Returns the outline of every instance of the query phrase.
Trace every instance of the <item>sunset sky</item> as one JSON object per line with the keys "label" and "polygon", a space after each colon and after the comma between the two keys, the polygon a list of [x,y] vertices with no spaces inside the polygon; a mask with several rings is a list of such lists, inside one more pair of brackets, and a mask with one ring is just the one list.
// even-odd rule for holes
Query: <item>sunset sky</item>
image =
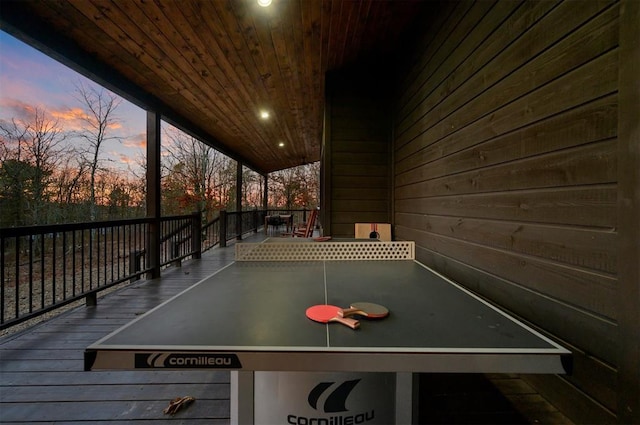
{"label": "sunset sky", "polygon": [[[80,124],[77,118],[81,105],[74,97],[75,86],[79,83],[97,85],[74,71],[0,30],[0,120],[10,121],[11,119],[24,117],[25,111],[38,107],[45,110],[50,118],[59,120],[59,125],[66,130],[77,130]],[[112,136],[122,136],[123,142],[110,141],[101,151],[104,166],[126,170],[130,167],[136,168],[135,158],[144,154],[146,117],[143,110],[123,99],[115,114],[121,122],[121,127],[113,130]],[[81,143],[77,139],[71,143]]]}

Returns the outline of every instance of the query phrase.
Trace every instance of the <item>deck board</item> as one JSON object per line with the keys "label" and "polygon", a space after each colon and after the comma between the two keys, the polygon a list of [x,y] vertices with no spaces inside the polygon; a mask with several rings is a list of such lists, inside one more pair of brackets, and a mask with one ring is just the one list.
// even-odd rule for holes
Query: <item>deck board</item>
{"label": "deck board", "polygon": [[[153,281],[142,280],[99,298],[96,307],[81,306],[20,332],[0,339],[0,371],[2,378],[0,386],[0,420],[3,424],[54,423],[94,424],[98,422],[111,425],[145,423],[163,424],[179,422],[192,425],[229,423],[230,407],[229,372],[177,371],[112,371],[84,372],[84,353],[86,347],[201,280],[232,261],[233,248],[219,248],[206,253],[201,261],[187,261],[179,268],[166,270],[160,279]],[[171,418],[161,412],[174,397],[192,395],[197,401]]]}
{"label": "deck board", "polygon": [[[84,372],[83,352],[87,346],[210,275],[232,261],[234,251],[232,247],[217,248],[203,254],[202,261],[185,261],[182,267],[165,270],[161,278],[153,281],[142,280],[99,298],[96,307],[80,306],[18,333],[0,338],[0,422],[4,425],[32,423],[71,423],[75,425],[166,424],[228,424],[230,420],[230,373],[222,371],[102,371]],[[420,423],[571,423],[519,378],[511,375],[471,376],[460,374],[456,378],[422,375],[424,384],[421,394]],[[171,418],[161,412],[173,398],[186,395],[194,396],[197,401]],[[265,236],[261,233],[254,237],[260,239]]]}

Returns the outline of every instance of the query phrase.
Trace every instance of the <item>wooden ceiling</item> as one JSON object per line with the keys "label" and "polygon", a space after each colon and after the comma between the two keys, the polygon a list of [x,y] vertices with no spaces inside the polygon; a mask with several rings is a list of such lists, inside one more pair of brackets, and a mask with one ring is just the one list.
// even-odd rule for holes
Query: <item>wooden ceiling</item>
{"label": "wooden ceiling", "polygon": [[[167,120],[259,172],[265,173],[320,160],[324,99],[324,77],[327,72],[392,54],[398,48],[399,42],[427,2],[415,0],[276,0],[267,8],[259,7],[256,0],[2,0],[0,22],[3,29],[100,83],[140,106],[159,110]],[[259,113],[264,110],[270,114],[269,119],[262,120]]]}

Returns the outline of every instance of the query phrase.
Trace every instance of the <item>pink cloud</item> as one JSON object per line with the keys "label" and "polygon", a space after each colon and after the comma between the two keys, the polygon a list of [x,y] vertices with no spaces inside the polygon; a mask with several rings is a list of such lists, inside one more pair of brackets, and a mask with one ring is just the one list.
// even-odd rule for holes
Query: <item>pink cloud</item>
{"label": "pink cloud", "polygon": [[32,118],[35,111],[35,106],[24,102],[14,98],[6,98],[2,97],[4,98],[0,98],[0,108],[9,112],[2,118],[8,121],[14,118],[20,120],[28,121]]}
{"label": "pink cloud", "polygon": [[72,108],[70,109],[53,111],[52,114],[55,117],[64,121],[75,121],[89,118],[85,111],[80,108]]}
{"label": "pink cloud", "polygon": [[126,139],[123,143],[123,146],[127,148],[140,149],[145,149],[146,147],[146,134],[142,133],[143,134],[138,134]]}

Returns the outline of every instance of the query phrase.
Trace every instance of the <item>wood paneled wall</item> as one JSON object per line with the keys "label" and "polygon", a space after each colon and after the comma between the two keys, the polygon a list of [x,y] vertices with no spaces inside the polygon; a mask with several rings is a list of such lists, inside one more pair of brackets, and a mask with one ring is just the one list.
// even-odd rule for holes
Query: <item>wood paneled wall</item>
{"label": "wood paneled wall", "polygon": [[417,258],[556,337],[575,352],[575,367],[572,376],[531,376],[527,378],[558,407],[579,423],[615,422],[620,390],[617,385],[617,361],[623,342],[618,336],[619,303],[618,294],[618,83],[620,4],[614,1],[461,1],[443,3],[440,12],[424,17],[414,48],[404,56],[394,103],[393,143],[394,169],[394,228],[397,239],[415,240]]}
{"label": "wood paneled wall", "polygon": [[326,84],[327,90],[323,152],[323,188],[321,221],[323,225],[324,234],[336,237],[355,237],[355,223],[360,222],[390,223],[391,217],[391,167],[390,144],[391,114],[389,104],[385,94],[386,90],[381,88],[379,79],[386,80],[372,66],[358,69],[333,73],[328,76]]}

